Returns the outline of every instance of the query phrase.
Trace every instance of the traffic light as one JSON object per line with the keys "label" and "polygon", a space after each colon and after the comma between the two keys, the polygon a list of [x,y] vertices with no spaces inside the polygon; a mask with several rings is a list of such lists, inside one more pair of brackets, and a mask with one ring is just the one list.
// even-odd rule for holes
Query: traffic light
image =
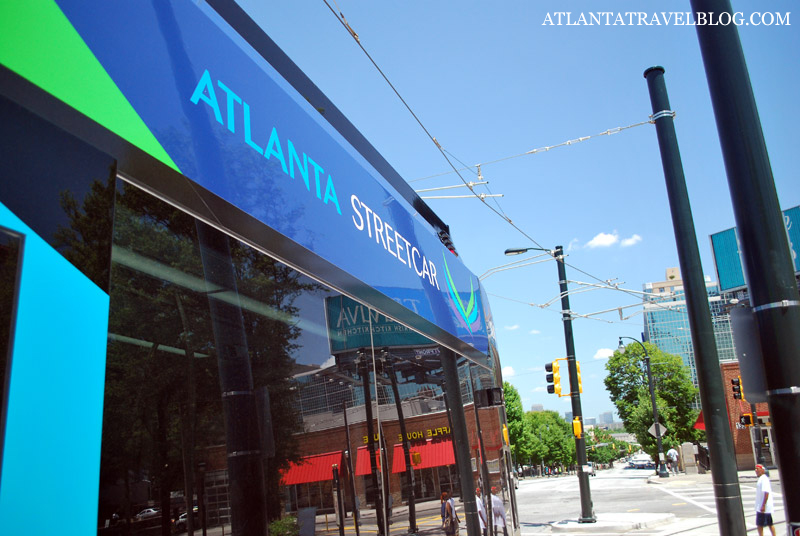
{"label": "traffic light", "polygon": [[737,376],[736,378],[731,378],[733,397],[735,399],[743,399],[741,387],[741,376]]}
{"label": "traffic light", "polygon": [[546,375],[547,387],[547,392],[551,394],[557,394],[560,398],[562,390],[560,371],[560,366],[557,359],[555,361],[545,364],[545,369],[548,374]]}
{"label": "traffic light", "polygon": [[739,419],[740,424],[744,425],[745,426],[752,426],[753,424],[753,415],[750,413],[746,413],[742,415],[741,415]]}
{"label": "traffic light", "polygon": [[578,381],[579,393],[583,393],[582,389],[581,370],[579,361],[576,360],[577,376]]}
{"label": "traffic light", "polygon": [[580,438],[582,435],[582,424],[580,419],[576,417],[577,418],[574,418],[572,422],[573,428],[573,434],[574,434],[576,438]]}

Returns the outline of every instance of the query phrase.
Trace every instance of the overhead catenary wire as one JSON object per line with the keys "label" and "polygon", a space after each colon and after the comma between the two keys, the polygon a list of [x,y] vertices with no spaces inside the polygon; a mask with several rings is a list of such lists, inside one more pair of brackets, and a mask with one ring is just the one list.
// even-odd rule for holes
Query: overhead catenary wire
{"label": "overhead catenary wire", "polygon": [[[442,147],[441,143],[432,135],[363,45],[360,38],[337,6],[336,11],[327,0],[322,0],[344,28],[354,39],[362,51],[421,128],[438,149],[447,163],[451,167],[451,171],[428,177],[413,180],[408,182],[413,182],[447,174],[455,173],[466,187],[473,193],[472,197],[476,197],[488,208],[524,237],[539,248],[546,249],[535,239],[514,223],[504,212],[497,202],[497,209],[488,204],[486,198],[494,198],[494,195],[479,194],[469,182],[461,175],[461,171],[476,169],[473,173],[477,173],[479,180],[483,179],[480,167],[519,157],[546,152],[559,147],[569,146],[601,136],[609,136],[630,129],[647,124],[654,124],[655,119],[652,115],[647,120],[621,127],[611,128],[597,134],[571,139],[553,145],[541,147],[517,154],[470,166],[466,166],[463,162]],[[600,282],[607,281],[567,263],[561,259],[566,265]],[[457,161],[464,167],[456,168],[450,157]],[[616,289],[627,293],[624,289]]]}
{"label": "overhead catenary wire", "polygon": [[[469,166],[462,163],[465,167],[459,169],[454,171],[470,171],[473,167],[477,168],[525,156],[546,152],[556,148],[572,145],[602,136],[609,136],[630,129],[648,124],[653,124],[657,118],[651,115],[648,120],[642,121],[625,126],[611,128],[599,133],[595,134],[567,140],[553,145],[545,146],[529,150],[524,152]],[[417,182],[451,174],[453,170],[444,172],[420,178],[409,180],[409,183]]]}

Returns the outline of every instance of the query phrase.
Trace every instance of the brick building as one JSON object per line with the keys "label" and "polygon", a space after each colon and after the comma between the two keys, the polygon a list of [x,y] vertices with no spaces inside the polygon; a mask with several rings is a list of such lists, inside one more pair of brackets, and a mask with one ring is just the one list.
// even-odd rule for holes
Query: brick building
{"label": "brick building", "polygon": [[[743,425],[739,420],[743,415],[751,413],[751,404],[743,399],[733,399],[732,380],[740,377],[739,362],[725,362],[720,365],[726,393],[726,402],[730,424],[732,432],[736,458],[737,468],[741,470],[754,469],[756,456],[755,449],[755,439],[756,427]],[[770,466],[774,465],[774,453],[772,449],[772,432],[768,404],[760,403],[755,405],[762,441],[762,451],[765,459],[766,465]],[[742,378],[741,382],[746,382],[746,378]],[[753,421],[755,423],[756,414]]]}

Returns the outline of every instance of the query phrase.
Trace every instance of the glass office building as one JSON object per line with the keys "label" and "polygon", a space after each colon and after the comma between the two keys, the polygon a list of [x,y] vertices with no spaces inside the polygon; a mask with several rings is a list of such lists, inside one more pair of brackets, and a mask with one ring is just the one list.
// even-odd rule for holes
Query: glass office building
{"label": "glass office building", "polygon": [[[501,431],[506,419],[502,405],[476,407],[473,394],[502,385],[490,311],[483,288],[450,246],[447,228],[363,137],[233,1],[122,2],[38,0],[0,6],[0,372],[0,455],[0,526],[9,533],[26,533],[40,520],[66,534],[169,534],[180,520],[196,530],[219,526],[240,535],[265,535],[268,522],[291,512],[372,510],[373,531],[388,535],[396,506],[465,490],[464,509],[474,512],[474,482],[501,485],[509,480],[510,455]],[[506,496],[515,527],[513,485]]]}
{"label": "glass office building", "polygon": [[[644,289],[647,294],[644,306],[644,317],[645,339],[667,353],[680,356],[689,370],[693,384],[698,385],[694,353],[684,292],[678,269],[673,267],[667,271],[667,281],[646,284]],[[729,302],[732,296],[720,294],[718,284],[707,281],[706,287],[719,359],[721,361],[730,361],[736,359],[731,328],[729,308],[733,305]]]}

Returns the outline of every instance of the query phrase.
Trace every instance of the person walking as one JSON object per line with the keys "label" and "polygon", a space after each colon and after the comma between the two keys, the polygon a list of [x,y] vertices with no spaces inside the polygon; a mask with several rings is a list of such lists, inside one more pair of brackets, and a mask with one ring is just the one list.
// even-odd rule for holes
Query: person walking
{"label": "person walking", "polygon": [[477,487],[475,491],[476,497],[476,501],[480,525],[481,533],[484,536],[486,536],[487,532],[487,517],[486,508],[482,498],[482,491],[480,487]]}
{"label": "person walking", "polygon": [[679,455],[677,451],[673,446],[667,451],[666,456],[669,461],[670,468],[673,474],[676,475],[679,473],[679,462],[678,464]]}
{"label": "person walking", "polygon": [[774,503],[772,495],[771,484],[769,478],[763,465],[757,463],[755,470],[758,478],[757,482],[755,502],[757,531],[759,536],[763,536],[763,531],[764,527],[769,527],[772,536],[776,536],[776,531],[773,525],[772,515],[774,510]]}
{"label": "person walking", "polygon": [[496,486],[491,488],[492,495],[491,499],[493,515],[493,524],[495,528],[495,535],[499,535],[502,527],[503,536],[508,536],[506,525],[506,513],[503,501],[497,494],[498,490]]}
{"label": "person walking", "polygon": [[444,492],[442,495],[442,508],[443,528],[446,536],[457,536],[459,532],[459,521],[455,506],[455,500],[451,497],[449,492]]}

